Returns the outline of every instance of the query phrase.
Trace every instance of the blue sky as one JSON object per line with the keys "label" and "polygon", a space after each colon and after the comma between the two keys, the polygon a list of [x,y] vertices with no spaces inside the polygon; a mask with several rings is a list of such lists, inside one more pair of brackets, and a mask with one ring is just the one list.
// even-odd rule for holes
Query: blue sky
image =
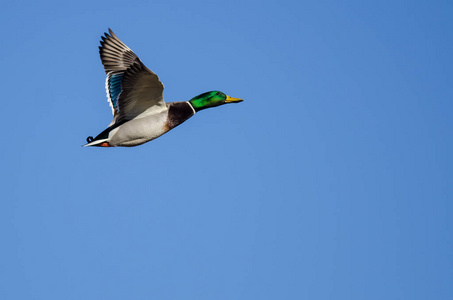
{"label": "blue sky", "polygon": [[[165,1],[79,1],[70,3],[47,1],[8,1],[0,12],[3,115],[0,220],[0,299],[453,299],[452,160],[453,4],[449,1]],[[149,143],[135,148],[81,148],[87,136],[99,134],[112,120],[104,89],[105,75],[98,55],[99,38],[109,26],[141,59],[145,65],[158,74],[165,87],[164,96],[167,102],[187,100],[205,91],[220,90],[245,102],[202,111],[178,128]]]}

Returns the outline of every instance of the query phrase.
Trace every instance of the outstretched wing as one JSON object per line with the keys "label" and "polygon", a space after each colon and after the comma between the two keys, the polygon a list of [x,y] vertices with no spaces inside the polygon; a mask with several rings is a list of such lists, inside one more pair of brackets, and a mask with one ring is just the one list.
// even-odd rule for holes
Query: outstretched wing
{"label": "outstretched wing", "polygon": [[163,98],[163,90],[164,88],[157,75],[146,67],[129,47],[120,41],[110,28],[109,33],[102,37],[101,46],[99,47],[101,60],[107,75],[106,82],[106,89],[108,101],[111,107],[114,118],[112,124],[159,112],[166,108]]}

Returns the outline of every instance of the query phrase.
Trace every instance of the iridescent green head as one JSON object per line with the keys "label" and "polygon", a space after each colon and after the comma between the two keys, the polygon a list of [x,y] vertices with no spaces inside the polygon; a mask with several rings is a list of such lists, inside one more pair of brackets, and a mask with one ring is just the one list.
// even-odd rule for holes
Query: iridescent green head
{"label": "iridescent green head", "polygon": [[196,111],[197,111],[208,108],[217,106],[228,103],[235,103],[243,101],[243,99],[237,98],[233,98],[219,91],[210,91],[212,92],[207,92],[197,96],[193,98],[189,101]]}

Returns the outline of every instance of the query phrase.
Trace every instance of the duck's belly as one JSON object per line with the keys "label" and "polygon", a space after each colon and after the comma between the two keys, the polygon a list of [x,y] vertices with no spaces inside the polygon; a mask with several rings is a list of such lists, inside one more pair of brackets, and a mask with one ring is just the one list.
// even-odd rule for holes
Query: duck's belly
{"label": "duck's belly", "polygon": [[165,125],[167,118],[168,111],[166,110],[158,114],[129,121],[123,124],[109,133],[109,142],[110,146],[121,146],[130,147],[140,145],[156,138],[168,131],[167,127]]}

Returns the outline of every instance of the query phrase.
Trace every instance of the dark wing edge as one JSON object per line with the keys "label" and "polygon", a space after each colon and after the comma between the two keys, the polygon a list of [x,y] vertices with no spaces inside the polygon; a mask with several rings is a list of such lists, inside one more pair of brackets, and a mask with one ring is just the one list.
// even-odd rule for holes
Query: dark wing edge
{"label": "dark wing edge", "polygon": [[105,73],[108,74],[111,72],[122,72],[131,66],[135,62],[137,58],[136,54],[117,37],[109,27],[109,33],[111,34],[106,33],[101,38],[99,50],[101,60],[105,70]]}

